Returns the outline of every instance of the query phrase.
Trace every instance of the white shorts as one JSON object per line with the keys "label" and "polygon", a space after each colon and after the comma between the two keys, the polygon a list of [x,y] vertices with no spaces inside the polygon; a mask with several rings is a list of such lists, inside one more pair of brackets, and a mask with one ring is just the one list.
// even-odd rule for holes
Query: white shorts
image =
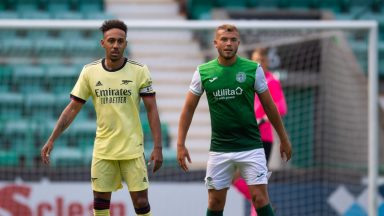
{"label": "white shorts", "polygon": [[241,175],[247,183],[247,185],[253,185],[268,184],[268,170],[265,155],[264,148],[247,151],[227,153],[217,152],[209,152],[209,158],[207,164],[207,168],[205,180],[205,184],[208,189],[212,189],[219,190],[230,187],[236,169],[239,169]]}

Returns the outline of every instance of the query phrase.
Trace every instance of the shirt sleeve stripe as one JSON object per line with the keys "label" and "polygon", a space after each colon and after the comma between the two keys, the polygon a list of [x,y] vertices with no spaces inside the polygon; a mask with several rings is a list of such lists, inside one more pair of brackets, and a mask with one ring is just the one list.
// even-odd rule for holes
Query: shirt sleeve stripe
{"label": "shirt sleeve stripe", "polygon": [[83,104],[87,103],[86,102],[86,100],[82,99],[71,94],[70,97],[72,100],[79,102]]}
{"label": "shirt sleeve stripe", "polygon": [[140,93],[140,96],[143,97],[151,96],[155,96],[156,93],[154,92],[150,93]]}

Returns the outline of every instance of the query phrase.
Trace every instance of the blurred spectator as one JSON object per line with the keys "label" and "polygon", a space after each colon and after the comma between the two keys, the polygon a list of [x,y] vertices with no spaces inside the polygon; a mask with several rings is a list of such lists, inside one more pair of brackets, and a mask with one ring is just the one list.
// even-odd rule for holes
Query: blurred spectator
{"label": "blurred spectator", "polygon": [[[279,112],[281,116],[286,115],[287,111],[287,107],[286,102],[282,88],[280,82],[273,74],[268,68],[269,64],[268,57],[268,48],[256,48],[253,52],[251,58],[254,61],[258,62],[262,67],[265,75],[269,90]],[[270,157],[273,141],[273,133],[272,126],[267,117],[260,102],[258,97],[256,95],[254,104],[255,116],[257,120],[266,157],[268,163]],[[241,177],[239,172],[236,172],[233,182],[234,187],[241,193],[243,194],[246,199],[251,201],[251,197],[245,180]],[[256,216],[257,214],[254,207],[251,205],[251,216]]]}

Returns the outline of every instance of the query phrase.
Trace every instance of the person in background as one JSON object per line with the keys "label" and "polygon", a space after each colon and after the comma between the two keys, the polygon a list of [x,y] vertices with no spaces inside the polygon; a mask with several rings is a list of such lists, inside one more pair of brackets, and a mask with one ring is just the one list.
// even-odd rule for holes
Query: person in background
{"label": "person in background", "polygon": [[[280,83],[279,79],[275,77],[271,71],[269,71],[268,50],[267,48],[256,48],[253,52],[251,56],[251,60],[260,63],[263,69],[269,90],[273,100],[279,112],[282,117],[287,114],[287,106],[283,90]],[[258,97],[255,97],[254,106],[255,112],[255,116],[258,123],[259,128],[267,162],[268,163],[271,153],[272,145],[274,141],[272,124],[269,121],[267,116],[262,106]],[[239,172],[236,172],[233,181],[233,185],[247,200],[251,201],[251,197],[245,180],[241,177]],[[257,214],[252,205],[251,208],[251,216],[256,216]]]}

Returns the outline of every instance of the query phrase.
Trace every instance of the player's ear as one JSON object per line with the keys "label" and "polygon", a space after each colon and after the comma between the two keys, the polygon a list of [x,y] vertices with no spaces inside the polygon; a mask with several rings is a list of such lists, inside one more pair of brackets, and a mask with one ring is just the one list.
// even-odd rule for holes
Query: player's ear
{"label": "player's ear", "polygon": [[104,45],[104,40],[102,38],[100,41],[100,45],[104,48],[105,48]]}

